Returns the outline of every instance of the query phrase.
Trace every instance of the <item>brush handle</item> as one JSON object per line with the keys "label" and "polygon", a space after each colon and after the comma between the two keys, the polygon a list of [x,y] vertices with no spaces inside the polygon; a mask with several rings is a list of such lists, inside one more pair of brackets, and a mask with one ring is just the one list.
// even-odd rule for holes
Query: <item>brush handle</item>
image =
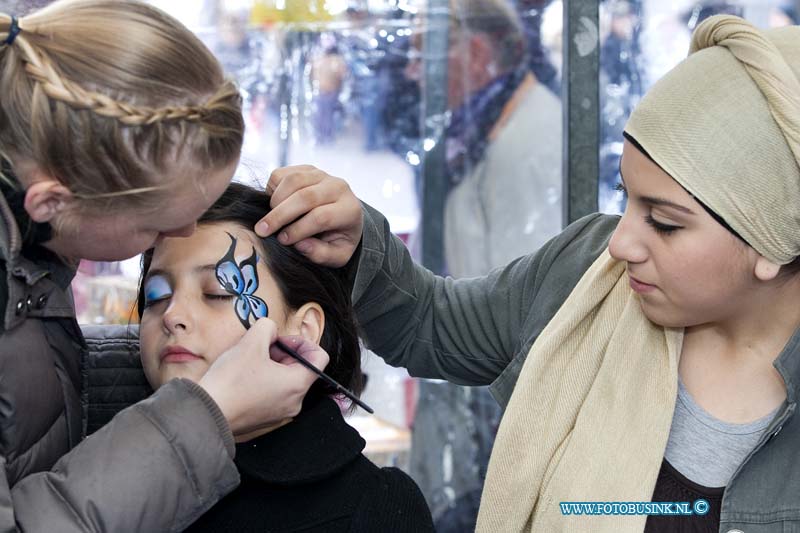
{"label": "brush handle", "polygon": [[285,352],[311,371],[328,384],[336,389],[340,393],[344,395],[366,411],[373,415],[374,410],[355,396],[354,394],[315,366],[292,349],[279,340],[274,343],[278,348]]}

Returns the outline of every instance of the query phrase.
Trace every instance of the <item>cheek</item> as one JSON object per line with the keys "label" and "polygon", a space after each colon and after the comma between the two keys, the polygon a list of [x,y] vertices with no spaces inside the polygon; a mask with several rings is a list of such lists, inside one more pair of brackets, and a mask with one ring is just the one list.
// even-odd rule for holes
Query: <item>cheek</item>
{"label": "cheek", "polygon": [[221,313],[217,314],[213,321],[207,321],[208,328],[204,336],[207,340],[208,344],[204,352],[204,356],[209,366],[221,356],[225,352],[238,343],[247,331],[235,315],[235,313],[232,308],[229,312]]}
{"label": "cheek", "polygon": [[665,286],[669,291],[672,300],[676,303],[694,306],[698,300],[702,302],[709,292],[715,293],[719,284],[719,269],[710,261],[701,255],[692,255],[688,252],[674,254],[669,260],[667,280]]}
{"label": "cheek", "polygon": [[140,325],[140,332],[139,336],[140,344],[140,357],[144,371],[149,383],[154,389],[161,385],[158,375],[158,351],[159,335],[155,318],[146,314],[142,317]]}
{"label": "cheek", "polygon": [[728,246],[716,246],[712,244],[702,249],[685,250],[682,254],[676,254],[671,266],[674,273],[669,279],[667,286],[670,298],[674,304],[680,307],[686,315],[693,317],[691,321],[696,323],[705,322],[722,313],[726,313],[732,305],[740,305],[737,296],[745,290],[749,282],[745,260],[738,251]]}

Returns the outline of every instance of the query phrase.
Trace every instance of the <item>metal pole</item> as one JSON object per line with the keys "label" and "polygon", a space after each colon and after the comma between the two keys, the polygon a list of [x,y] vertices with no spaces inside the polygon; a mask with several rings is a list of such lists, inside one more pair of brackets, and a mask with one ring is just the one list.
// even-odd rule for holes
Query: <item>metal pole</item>
{"label": "metal pole", "polygon": [[598,211],[599,148],[600,135],[599,106],[599,0],[564,0],[564,65],[565,81],[562,86],[565,133],[563,170],[564,174],[563,189],[564,219],[569,224],[582,216]]}
{"label": "metal pole", "polygon": [[423,137],[423,148],[421,160],[422,184],[421,218],[422,238],[422,265],[436,273],[442,273],[444,266],[444,248],[443,217],[447,187],[447,182],[444,137],[444,120],[447,109],[447,65],[449,0],[429,0],[426,18],[426,32],[423,39],[424,86],[421,107],[423,124],[421,130]]}

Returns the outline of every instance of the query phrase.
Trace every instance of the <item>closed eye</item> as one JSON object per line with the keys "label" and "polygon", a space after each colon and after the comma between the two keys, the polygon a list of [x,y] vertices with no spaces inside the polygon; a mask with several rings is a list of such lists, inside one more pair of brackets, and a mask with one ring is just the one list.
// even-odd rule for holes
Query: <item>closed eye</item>
{"label": "closed eye", "polygon": [[228,301],[236,296],[229,294],[206,294],[204,295],[207,299],[215,301]]}
{"label": "closed eye", "polygon": [[153,274],[145,280],[144,289],[144,305],[145,309],[161,302],[166,301],[172,297],[172,288],[170,283],[164,275],[160,274]]}
{"label": "closed eye", "polygon": [[152,299],[146,299],[144,303],[144,309],[146,309],[167,301],[171,298],[171,294],[169,294],[164,296]]}
{"label": "closed eye", "polygon": [[645,215],[645,222],[649,225],[658,233],[664,235],[669,235],[675,231],[683,228],[682,226],[670,225],[662,223],[656,220],[650,215]]}

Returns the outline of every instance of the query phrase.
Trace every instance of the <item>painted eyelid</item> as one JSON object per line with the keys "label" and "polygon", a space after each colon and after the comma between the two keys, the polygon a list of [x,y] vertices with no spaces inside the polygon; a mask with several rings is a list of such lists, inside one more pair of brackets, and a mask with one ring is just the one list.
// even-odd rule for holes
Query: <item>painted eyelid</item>
{"label": "painted eyelid", "polygon": [[[657,212],[658,207],[654,207],[656,208],[651,209],[648,216],[655,222],[663,226],[668,226],[676,228],[683,228],[684,226],[671,218],[670,216],[661,214],[662,213]],[[662,220],[666,219],[667,221]]]}
{"label": "painted eyelid", "polygon": [[172,289],[164,276],[157,275],[148,279],[145,283],[144,291],[145,303],[146,303],[162,299],[172,294]]}
{"label": "painted eyelid", "polygon": [[649,214],[645,216],[645,222],[652,227],[658,231],[671,232],[677,230],[683,229],[683,226],[667,223],[662,222],[652,217],[653,216]]}

